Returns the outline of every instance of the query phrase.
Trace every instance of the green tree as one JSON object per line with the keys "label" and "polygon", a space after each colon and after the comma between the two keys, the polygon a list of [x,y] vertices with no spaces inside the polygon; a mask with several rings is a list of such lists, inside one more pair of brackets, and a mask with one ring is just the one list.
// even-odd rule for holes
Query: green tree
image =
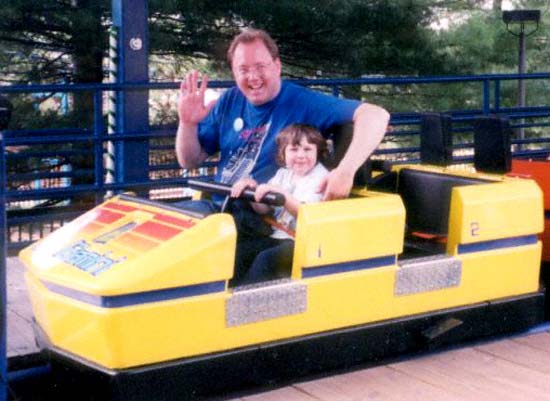
{"label": "green tree", "polygon": [[[431,15],[429,1],[347,0],[295,1],[245,0],[222,2],[211,0],[194,1],[184,0],[151,0],[149,4],[151,50],[152,54],[183,55],[192,58],[209,58],[221,71],[225,58],[225,51],[231,38],[241,27],[250,25],[266,29],[279,41],[289,76],[314,76],[320,71],[325,75],[342,75],[355,76],[385,73],[418,74],[438,71],[442,64],[430,43],[429,31],[425,27]],[[0,9],[0,42],[13,62],[3,68],[3,79],[10,82],[102,82],[102,59],[106,53],[107,40],[106,29],[110,19],[110,2],[105,0],[46,0],[42,1],[14,0]]]}
{"label": "green tree", "polygon": [[[106,43],[106,37],[103,23],[109,2],[105,0],[44,0],[40,1],[12,0],[0,8],[0,44],[4,50],[3,56],[8,59],[1,72],[4,80],[13,83],[76,83],[94,83],[101,82],[103,76],[102,61]],[[92,93],[77,93],[74,98],[75,120],[81,122],[88,127],[92,121],[91,104],[92,106]]]}
{"label": "green tree", "polygon": [[169,2],[154,0],[150,2],[151,18],[151,50],[158,54],[185,54],[198,57],[205,56],[213,60],[222,75],[227,70],[224,64],[227,45],[235,33],[244,26],[252,26],[265,29],[270,32],[280,45],[286,75],[297,77],[309,77],[321,74],[327,76],[359,76],[367,74],[416,74],[440,72],[442,67],[440,58],[431,43],[427,26],[431,13],[428,0],[415,1],[405,0],[392,1],[382,0],[373,1],[353,0],[340,1],[332,0],[306,0],[302,1],[282,0],[275,2],[268,0],[245,0],[224,2],[210,1],[189,2],[184,0]]}
{"label": "green tree", "polygon": [[4,67],[10,72],[8,76],[4,75],[4,79],[13,81],[44,82],[101,82],[102,78],[101,62],[106,44],[106,37],[103,24],[110,2],[106,0],[43,0],[39,1],[21,0],[11,0],[0,8],[0,42],[15,62],[14,65]]}

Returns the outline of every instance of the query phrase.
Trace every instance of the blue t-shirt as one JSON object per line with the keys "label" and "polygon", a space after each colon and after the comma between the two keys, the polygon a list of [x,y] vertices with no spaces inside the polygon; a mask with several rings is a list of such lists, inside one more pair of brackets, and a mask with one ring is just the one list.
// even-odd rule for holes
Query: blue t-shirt
{"label": "blue t-shirt", "polygon": [[259,182],[267,182],[275,173],[279,167],[276,162],[276,137],[281,130],[291,124],[306,124],[315,127],[322,132],[333,126],[352,121],[354,112],[361,102],[355,100],[343,99],[321,93],[287,82],[283,81],[278,95],[270,102],[257,106],[250,104],[237,87],[230,88],[220,97],[207,117],[199,125],[199,141],[204,150],[210,155],[220,151],[220,160],[216,179],[222,182],[232,184],[242,177],[250,176]]}

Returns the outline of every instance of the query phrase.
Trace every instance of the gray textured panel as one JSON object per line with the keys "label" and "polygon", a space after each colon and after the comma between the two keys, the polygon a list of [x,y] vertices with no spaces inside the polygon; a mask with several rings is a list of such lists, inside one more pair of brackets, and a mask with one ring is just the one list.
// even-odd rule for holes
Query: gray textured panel
{"label": "gray textured panel", "polygon": [[411,259],[398,262],[400,268],[397,270],[394,292],[395,295],[405,295],[431,291],[460,285],[462,271],[461,266],[461,261],[455,257],[445,256],[431,256],[427,257]]}
{"label": "gray textured panel", "polygon": [[307,288],[304,284],[289,280],[281,280],[283,281],[270,282],[263,285],[256,285],[236,288],[232,296],[226,302],[226,326],[230,327],[242,325],[305,312],[307,308]]}

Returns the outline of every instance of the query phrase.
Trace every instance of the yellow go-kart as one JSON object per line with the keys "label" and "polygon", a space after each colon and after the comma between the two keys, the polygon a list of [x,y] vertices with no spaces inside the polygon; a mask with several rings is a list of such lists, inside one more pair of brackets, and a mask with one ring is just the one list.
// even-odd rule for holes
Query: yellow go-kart
{"label": "yellow go-kart", "polygon": [[202,216],[162,204],[124,195],[114,197],[26,249],[20,255],[26,266],[26,279],[34,313],[39,341],[55,366],[72,366],[71,377],[81,376],[92,380],[93,386],[78,385],[81,398],[95,391],[100,399],[165,399],[192,398],[203,392],[278,380],[496,334],[527,329],[543,320],[544,293],[539,288],[541,244],[536,235],[543,230],[543,204],[541,191],[533,181],[505,176],[469,173],[443,167],[404,165],[377,177],[368,189],[357,190],[351,199],[301,205],[298,215],[292,271],[290,278],[247,286],[229,287],[234,267],[236,231],[231,215],[223,213]]}

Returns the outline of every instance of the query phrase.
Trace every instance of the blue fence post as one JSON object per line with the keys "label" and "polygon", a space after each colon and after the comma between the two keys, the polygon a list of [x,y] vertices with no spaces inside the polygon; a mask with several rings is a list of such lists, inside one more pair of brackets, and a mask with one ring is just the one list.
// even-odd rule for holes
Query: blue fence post
{"label": "blue fence post", "polygon": [[[113,22],[118,29],[118,42],[117,51],[118,55],[117,78],[117,83],[148,83],[148,57],[149,49],[147,0],[112,0]],[[122,135],[149,131],[149,118],[148,91],[144,89],[127,89],[117,91],[116,122],[116,131]],[[148,180],[149,144],[148,139],[133,139],[131,140],[117,141],[115,148],[115,173],[116,181],[120,183],[128,183]]]}
{"label": "blue fence post", "polygon": [[95,191],[96,195],[95,201],[97,205],[103,201],[104,191],[104,178],[103,155],[103,141],[105,130],[105,125],[103,119],[103,92],[100,90],[95,90],[94,95],[94,146],[93,144],[94,152],[94,184],[98,190]]}
{"label": "blue fence post", "polygon": [[501,81],[499,80],[495,80],[494,83],[495,84],[494,91],[494,109],[495,113],[499,113],[500,111],[500,86]]}
{"label": "blue fence post", "polygon": [[0,249],[1,253],[0,258],[0,326],[0,394],[0,401],[6,401],[7,397],[7,387],[8,383],[7,370],[7,276],[6,272],[7,266],[6,260],[7,256],[7,226],[6,211],[5,207],[6,203],[6,197],[5,193],[6,189],[5,169],[6,164],[4,140],[2,131],[0,129]]}
{"label": "blue fence post", "polygon": [[490,114],[491,109],[490,88],[490,80],[488,79],[484,79],[483,82],[483,103],[482,107],[484,115]]}

